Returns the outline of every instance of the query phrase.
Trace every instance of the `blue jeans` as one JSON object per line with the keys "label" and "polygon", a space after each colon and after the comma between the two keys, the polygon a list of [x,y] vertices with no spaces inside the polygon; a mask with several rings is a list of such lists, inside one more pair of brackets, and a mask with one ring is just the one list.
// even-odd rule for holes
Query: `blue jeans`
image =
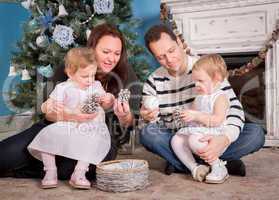
{"label": "blue jeans", "polygon": [[[166,160],[174,166],[177,170],[182,171],[187,170],[183,163],[178,159],[174,153],[171,148],[170,142],[173,135],[172,131],[160,126],[156,123],[150,123],[144,127],[141,131],[140,136],[140,142],[145,148],[153,153],[158,155]],[[237,140],[230,145],[223,154],[220,158],[223,160],[235,160],[239,159],[244,156],[257,151],[264,145],[265,139],[264,132],[261,126],[257,124],[253,123],[246,123],[244,127]]]}

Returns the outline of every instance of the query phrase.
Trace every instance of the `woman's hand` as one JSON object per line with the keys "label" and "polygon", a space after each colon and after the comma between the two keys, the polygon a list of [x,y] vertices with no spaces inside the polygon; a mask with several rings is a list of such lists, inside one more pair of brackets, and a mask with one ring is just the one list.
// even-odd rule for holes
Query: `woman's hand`
{"label": "woman's hand", "polygon": [[155,120],[158,115],[159,111],[159,108],[152,110],[145,108],[143,104],[140,110],[140,114],[144,121],[150,122],[151,121]]}
{"label": "woman's hand", "polygon": [[121,102],[117,99],[115,99],[114,104],[114,112],[115,114],[118,118],[121,124],[125,125],[123,126],[128,126],[132,125],[133,121],[133,116],[131,112],[130,107],[128,102]]}
{"label": "woman's hand", "polygon": [[230,144],[228,137],[224,135],[214,136],[210,135],[207,135],[200,139],[201,142],[203,142],[207,141],[208,143],[208,144],[205,148],[201,149],[197,152],[198,156],[208,163],[210,164],[218,158],[220,157],[223,152],[225,148],[227,148]]}
{"label": "woman's hand", "polygon": [[99,100],[100,100],[100,102],[101,106],[105,109],[108,109],[112,107],[114,103],[115,98],[113,94],[109,93],[104,94],[106,95],[101,96]]}

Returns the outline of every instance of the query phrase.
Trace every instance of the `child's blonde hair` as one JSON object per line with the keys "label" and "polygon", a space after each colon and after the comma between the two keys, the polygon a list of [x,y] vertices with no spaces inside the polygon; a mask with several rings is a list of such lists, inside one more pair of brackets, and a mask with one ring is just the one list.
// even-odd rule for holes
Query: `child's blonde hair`
{"label": "child's blonde hair", "polygon": [[216,54],[208,54],[210,55],[205,55],[200,58],[194,65],[192,69],[193,70],[198,70],[202,69],[205,70],[212,79],[214,79],[217,73],[221,76],[222,80],[223,81],[228,75],[227,68],[226,64],[224,60],[220,55]]}
{"label": "child's blonde hair", "polygon": [[81,48],[73,48],[68,51],[64,59],[65,63],[65,72],[74,74],[77,70],[81,68],[85,68],[89,65],[92,65],[97,68],[97,65],[93,50],[89,48],[83,47]]}

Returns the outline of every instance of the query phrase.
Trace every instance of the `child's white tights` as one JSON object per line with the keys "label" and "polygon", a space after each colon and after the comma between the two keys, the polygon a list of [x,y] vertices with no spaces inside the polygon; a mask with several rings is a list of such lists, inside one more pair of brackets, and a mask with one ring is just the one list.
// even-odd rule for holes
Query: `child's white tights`
{"label": "child's white tights", "polygon": [[193,153],[196,153],[200,149],[206,146],[207,144],[207,142],[200,142],[199,139],[204,136],[200,135],[193,135],[187,136],[189,135],[182,135],[178,134],[172,137],[171,144],[173,150],[177,156],[186,167],[191,171],[198,165],[194,157],[193,158]]}

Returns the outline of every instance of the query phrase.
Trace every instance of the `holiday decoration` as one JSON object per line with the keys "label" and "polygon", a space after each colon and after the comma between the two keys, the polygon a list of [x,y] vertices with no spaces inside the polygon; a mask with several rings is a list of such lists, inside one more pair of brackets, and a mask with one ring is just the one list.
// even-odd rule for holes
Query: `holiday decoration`
{"label": "holiday decoration", "polygon": [[53,38],[55,42],[59,44],[62,48],[68,48],[68,46],[72,44],[74,41],[73,33],[73,29],[69,27],[62,25],[56,25],[55,29],[53,33]]}
{"label": "holiday decoration", "polygon": [[176,128],[180,128],[185,127],[185,122],[181,119],[180,115],[182,110],[184,109],[182,107],[179,111],[179,109],[175,109],[173,113],[173,121]]}
{"label": "holiday decoration", "polygon": [[108,14],[112,13],[112,12],[114,8],[114,1],[112,0],[94,0],[94,9],[97,14]]}
{"label": "holiday decoration", "polygon": [[118,95],[118,100],[121,102],[128,102],[130,98],[131,92],[127,89],[121,89]]}
{"label": "holiday decoration", "polygon": [[145,108],[153,110],[159,108],[159,101],[157,97],[153,96],[149,96],[147,97],[146,97],[143,103]]}
{"label": "holiday decoration", "polygon": [[16,76],[17,75],[16,68],[15,66],[11,65],[10,67],[8,76]]}
{"label": "holiday decoration", "polygon": [[39,19],[41,26],[45,29],[50,29],[54,20],[53,16],[52,11],[53,10],[49,9],[48,10],[45,14],[45,15],[39,17]]}
{"label": "holiday decoration", "polygon": [[38,22],[35,18],[31,20],[30,20],[28,24],[28,27],[30,31],[34,31],[39,28],[39,26]]}
{"label": "holiday decoration", "polygon": [[26,81],[27,80],[31,80],[31,78],[28,70],[27,69],[23,69],[25,70],[22,70],[22,76],[21,80]]}
{"label": "holiday decoration", "polygon": [[86,31],[86,39],[88,40],[91,33],[91,32],[88,28]]}
{"label": "holiday decoration", "polygon": [[[140,80],[144,80],[149,72],[148,70],[149,66],[145,59],[140,57],[145,54],[145,48],[135,42],[137,35],[133,30],[141,23],[132,17],[131,0],[98,1],[88,0],[77,1],[67,0],[50,1],[40,0],[21,0],[22,4],[30,10],[30,18],[23,26],[23,32],[22,37],[18,43],[18,50],[12,54],[11,62],[16,66],[16,72],[22,72],[22,79],[30,81],[21,81],[17,83],[16,88],[17,93],[13,97],[13,103],[20,108],[39,108],[42,100],[48,98],[47,93],[51,91],[51,87],[45,87],[49,91],[37,89],[47,80],[44,79],[52,76],[52,73],[55,72],[64,66],[64,57],[69,48],[76,47],[86,46],[87,40],[90,34],[90,30],[99,24],[104,23],[115,24],[121,31],[126,41],[129,63],[134,69]],[[112,13],[105,15],[104,8],[110,8]],[[40,113],[35,111],[34,119],[39,117]],[[105,3],[101,6],[96,6],[96,11],[93,4],[98,5],[102,5],[99,3]],[[99,8],[101,15],[96,15]],[[36,98],[40,94],[40,101]],[[12,67],[11,74],[14,74]],[[50,77],[48,83],[52,81]],[[112,9],[113,7],[118,9]]]}
{"label": "holiday decoration", "polygon": [[36,38],[36,42],[37,46],[43,48],[47,46],[49,44],[47,36],[43,35],[41,35]]}
{"label": "holiday decoration", "polygon": [[99,102],[99,95],[94,94],[92,95],[86,100],[81,108],[81,111],[84,113],[90,114],[94,113],[98,111],[100,105]]}
{"label": "holiday decoration", "polygon": [[63,4],[60,4],[59,7],[58,17],[63,17],[68,15],[68,14]]}
{"label": "holiday decoration", "polygon": [[47,78],[48,78],[52,77],[54,73],[52,68],[50,64],[46,66],[39,66],[37,69],[38,73]]}
{"label": "holiday decoration", "polygon": [[21,1],[21,5],[26,9],[29,10],[32,4],[33,6],[34,2],[33,0],[27,0],[22,2]]}

